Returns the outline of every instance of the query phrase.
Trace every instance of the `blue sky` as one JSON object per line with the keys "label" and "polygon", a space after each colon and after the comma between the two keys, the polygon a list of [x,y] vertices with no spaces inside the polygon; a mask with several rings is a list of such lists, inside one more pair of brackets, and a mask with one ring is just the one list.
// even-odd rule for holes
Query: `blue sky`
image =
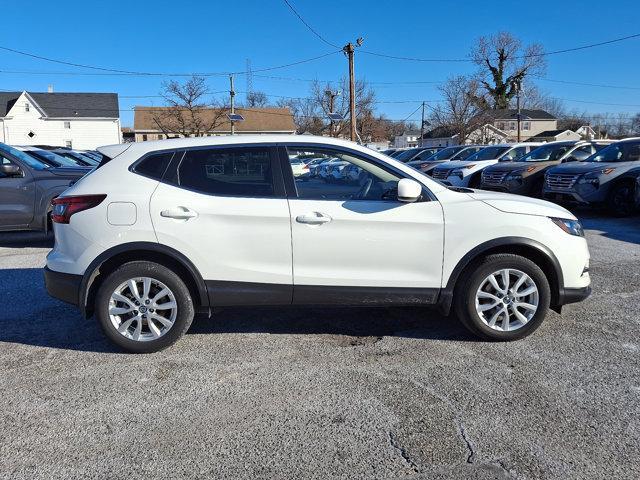
{"label": "blue sky", "polygon": [[[3,5],[4,32],[0,46],[67,61],[124,70],[163,72],[213,72],[244,71],[246,59],[250,59],[253,70],[317,56],[335,50],[318,39],[295,17],[282,0],[204,1],[148,1],[113,2],[4,0]],[[640,1],[538,1],[524,3],[504,1],[471,2],[290,0],[303,18],[331,42],[341,45],[362,35],[365,40],[363,49],[395,55],[428,58],[465,58],[477,37],[505,29],[517,35],[524,43],[539,42],[549,51],[587,44],[640,33]],[[567,108],[590,112],[640,112],[640,37],[628,41],[582,51],[548,57],[547,80],[536,81],[538,88],[564,100]],[[47,62],[0,50],[0,89],[44,91],[52,83],[56,91],[102,91],[119,93],[123,125],[132,125],[132,112],[126,110],[136,105],[160,104],[159,98],[126,98],[130,96],[158,95],[163,77],[92,75],[60,75],[54,72],[98,72]],[[470,63],[407,62],[361,54],[356,54],[356,75],[373,82],[379,101],[412,101],[407,103],[380,103],[377,110],[393,119],[403,119],[418,107],[420,100],[438,100],[437,84],[389,85],[381,82],[437,82],[457,74],[471,73],[475,67]],[[310,83],[293,79],[338,79],[347,72],[347,60],[339,53],[316,61],[253,75],[253,88],[272,95],[307,96]],[[207,79],[212,91],[228,90],[228,78],[214,76]],[[592,87],[550,82],[554,80],[633,87],[627,89]],[[245,78],[238,76],[235,89],[245,91]],[[9,71],[43,72],[43,74],[5,73]],[[287,78],[264,78],[260,74]]]}

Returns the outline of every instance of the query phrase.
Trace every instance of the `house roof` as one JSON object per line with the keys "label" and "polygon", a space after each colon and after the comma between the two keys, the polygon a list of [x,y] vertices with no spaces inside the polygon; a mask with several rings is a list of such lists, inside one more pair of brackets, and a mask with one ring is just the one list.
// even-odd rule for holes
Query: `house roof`
{"label": "house roof", "polygon": [[[26,92],[47,117],[61,118],[119,118],[118,94],[114,93],[68,93]],[[5,117],[23,92],[0,92],[0,116]]]}
{"label": "house roof", "polygon": [[[555,120],[558,118],[542,109],[521,109],[522,119],[529,120]],[[494,120],[517,120],[517,109],[502,109],[500,110],[489,110],[483,114]]]}
{"label": "house roof", "polygon": [[[242,115],[245,120],[234,124],[237,132],[295,132],[296,128],[294,121],[293,116],[288,108],[253,108],[249,109],[241,108],[236,108],[235,112]],[[158,107],[136,106],[134,118],[134,131],[160,131],[157,125],[154,121],[154,115],[160,114],[167,107]],[[230,123],[226,117],[221,119],[222,123],[214,128],[212,132],[228,132],[230,129]],[[205,122],[214,120],[215,109],[204,109],[201,114]]]}
{"label": "house roof", "polygon": [[438,126],[424,134],[423,139],[444,138],[449,138],[454,136],[457,134],[454,128],[447,126]]}
{"label": "house roof", "polygon": [[539,133],[532,137],[530,138],[538,138],[555,137],[561,134],[566,132],[570,132],[575,133],[570,130],[566,129],[557,129],[555,130],[547,130]]}

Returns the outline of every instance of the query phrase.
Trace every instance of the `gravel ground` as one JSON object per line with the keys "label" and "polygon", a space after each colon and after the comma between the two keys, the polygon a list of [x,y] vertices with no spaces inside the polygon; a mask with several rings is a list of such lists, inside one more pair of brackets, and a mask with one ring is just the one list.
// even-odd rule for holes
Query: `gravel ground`
{"label": "gravel ground", "polygon": [[640,218],[620,220],[590,216],[584,220],[591,250],[594,294],[586,302],[566,307],[562,316],[553,313],[533,336],[511,344],[475,342],[455,321],[419,308],[355,309],[225,309],[210,319],[198,319],[177,346],[159,354],[140,356],[119,353],[106,342],[94,321],[84,321],[72,307],[49,298],[44,291],[41,268],[51,242],[33,234],[1,234],[0,244],[0,478],[312,478],[327,479],[340,478],[640,478]]}

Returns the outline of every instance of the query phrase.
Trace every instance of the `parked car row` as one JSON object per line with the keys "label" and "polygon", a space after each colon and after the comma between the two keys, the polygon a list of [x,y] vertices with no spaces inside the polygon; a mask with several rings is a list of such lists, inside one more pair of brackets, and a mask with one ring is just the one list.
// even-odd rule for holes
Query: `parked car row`
{"label": "parked car row", "polygon": [[[406,163],[448,186],[473,188],[525,195],[542,198],[563,204],[605,206],[612,214],[622,216],[630,214],[640,208],[640,137],[616,141],[608,140],[562,141],[546,143],[531,142],[491,145],[464,145],[444,148],[428,157]],[[398,159],[398,152],[391,153]]]}
{"label": "parked car row", "polygon": [[51,201],[80,178],[90,172],[94,168],[58,154],[53,151],[35,147],[12,147],[0,142],[0,231],[15,230],[40,230],[49,231],[51,227]]}

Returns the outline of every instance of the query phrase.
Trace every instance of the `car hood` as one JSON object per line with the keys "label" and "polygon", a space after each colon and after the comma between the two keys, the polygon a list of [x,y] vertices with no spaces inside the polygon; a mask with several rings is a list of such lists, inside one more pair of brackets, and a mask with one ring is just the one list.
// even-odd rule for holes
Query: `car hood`
{"label": "car hood", "polygon": [[535,169],[537,170],[550,166],[557,165],[557,162],[552,161],[546,162],[508,162],[504,161],[489,167],[486,171],[497,172],[508,172],[526,169],[532,166],[538,167]]}
{"label": "car hood", "polygon": [[[548,172],[553,173],[569,174],[584,173],[600,170],[609,166],[613,165],[609,163],[591,162],[571,162],[571,163],[559,165],[555,167]],[[619,163],[615,165],[620,165]]]}
{"label": "car hood", "polygon": [[447,162],[446,167],[448,169],[463,168],[467,167],[471,165],[475,166],[482,165],[491,165],[498,161],[496,160],[492,160],[470,161],[458,160],[456,161],[451,161]]}
{"label": "car hood", "polygon": [[563,207],[547,201],[513,194],[477,190],[473,190],[467,194],[475,200],[481,201],[502,212],[519,214],[576,219],[576,217]]}

